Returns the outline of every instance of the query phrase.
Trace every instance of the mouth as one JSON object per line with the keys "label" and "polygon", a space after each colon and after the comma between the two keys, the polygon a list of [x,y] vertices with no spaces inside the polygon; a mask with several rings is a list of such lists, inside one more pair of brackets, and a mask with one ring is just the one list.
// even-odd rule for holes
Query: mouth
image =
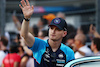
{"label": "mouth", "polygon": [[56,35],[50,35],[54,37]]}

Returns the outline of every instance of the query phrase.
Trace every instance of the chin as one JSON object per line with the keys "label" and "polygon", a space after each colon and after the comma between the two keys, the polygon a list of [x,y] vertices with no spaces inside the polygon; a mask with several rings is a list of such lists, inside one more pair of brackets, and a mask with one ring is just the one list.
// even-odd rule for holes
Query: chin
{"label": "chin", "polygon": [[54,41],[56,41],[58,39],[54,38],[48,38]]}

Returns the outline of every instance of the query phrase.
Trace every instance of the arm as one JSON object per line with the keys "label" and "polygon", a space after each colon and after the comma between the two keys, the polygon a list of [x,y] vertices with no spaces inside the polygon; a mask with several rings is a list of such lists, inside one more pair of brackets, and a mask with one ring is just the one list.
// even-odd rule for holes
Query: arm
{"label": "arm", "polygon": [[[17,17],[13,15],[12,18],[15,25],[18,31],[22,30],[21,29],[21,24]],[[29,32],[33,34],[32,28],[30,26],[29,28]]]}
{"label": "arm", "polygon": [[95,27],[91,24],[90,27],[90,32],[96,37],[100,37],[99,33],[97,32]]}
{"label": "arm", "polygon": [[12,18],[14,23],[18,30],[19,32],[21,29],[21,24],[17,17],[13,15]]}
{"label": "arm", "polygon": [[15,62],[13,67],[19,67],[19,62]]}
{"label": "arm", "polygon": [[[29,21],[23,20],[23,22],[22,22],[21,33],[20,33],[22,37],[24,38],[25,42],[28,44],[29,47],[32,47],[34,43],[35,40],[34,37],[32,34],[28,32],[28,28],[29,28]],[[24,16],[25,19],[29,19],[33,13],[34,9],[33,9],[33,6],[30,6],[29,1],[28,0],[26,0],[26,2],[24,0],[21,1],[21,5],[19,5],[22,10],[22,12],[23,12]],[[22,5],[22,6],[21,6]]]}
{"label": "arm", "polygon": [[86,54],[83,52],[79,50],[77,50],[81,55],[85,56]]}
{"label": "arm", "polygon": [[25,56],[21,59],[21,63],[20,66],[22,67],[26,67],[27,61],[28,61],[28,57],[26,56]]}
{"label": "arm", "polygon": [[4,65],[3,63],[1,67],[4,67]]}
{"label": "arm", "polygon": [[32,50],[31,50],[25,45],[23,37],[20,41],[21,42],[21,46],[23,46],[24,51],[30,56],[32,56],[33,52],[32,54]]}

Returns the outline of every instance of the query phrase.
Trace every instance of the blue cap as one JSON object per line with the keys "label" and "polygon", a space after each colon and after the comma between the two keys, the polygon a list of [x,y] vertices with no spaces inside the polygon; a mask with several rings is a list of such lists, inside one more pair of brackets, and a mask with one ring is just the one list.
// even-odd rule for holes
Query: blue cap
{"label": "blue cap", "polygon": [[61,18],[56,18],[52,20],[49,26],[53,25],[57,27],[61,30],[67,30],[67,24],[65,20]]}

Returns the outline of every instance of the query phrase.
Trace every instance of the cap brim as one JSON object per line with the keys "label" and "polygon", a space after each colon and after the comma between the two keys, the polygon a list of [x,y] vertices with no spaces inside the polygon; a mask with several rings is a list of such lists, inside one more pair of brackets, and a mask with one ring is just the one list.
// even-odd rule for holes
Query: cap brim
{"label": "cap brim", "polygon": [[55,24],[51,24],[48,26],[55,26],[59,28],[61,30],[62,30],[64,29],[59,26],[60,25]]}

